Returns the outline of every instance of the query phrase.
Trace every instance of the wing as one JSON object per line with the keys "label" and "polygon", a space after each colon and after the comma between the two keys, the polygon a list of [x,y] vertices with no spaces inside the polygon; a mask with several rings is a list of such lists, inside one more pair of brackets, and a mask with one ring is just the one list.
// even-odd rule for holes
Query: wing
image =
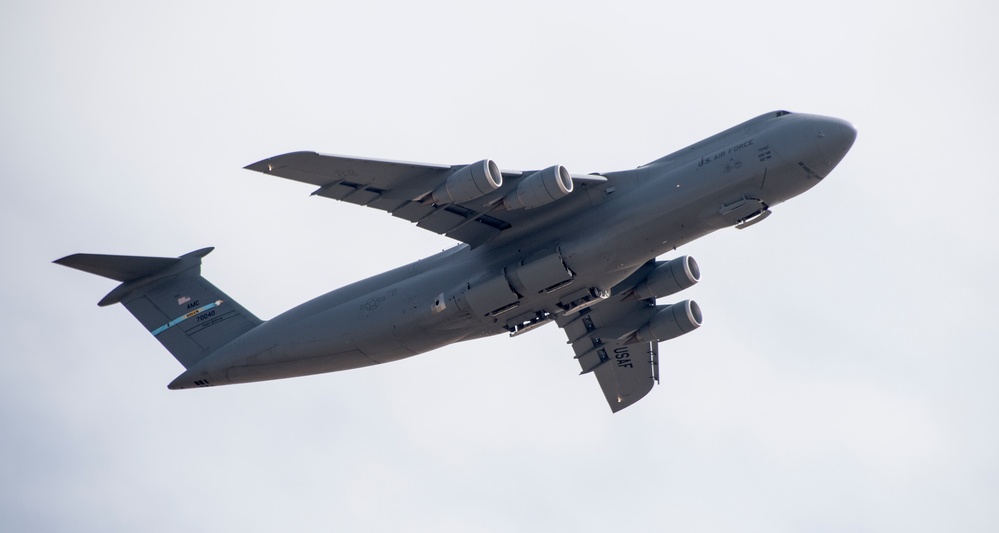
{"label": "wing", "polygon": [[627,296],[635,283],[630,281],[644,279],[654,266],[654,262],[649,262],[613,290],[610,297],[589,308],[559,317],[556,322],[566,334],[582,369],[581,374],[591,373],[595,375],[612,411],[616,412],[633,404],[645,396],[659,380],[658,369],[658,342],[635,342],[632,334],[649,321],[656,311],[655,301],[631,299]]}
{"label": "wing", "polygon": [[[416,223],[419,227],[477,246],[512,228],[514,233],[531,230],[539,210],[524,209],[511,211],[500,208],[501,201],[528,173],[517,171],[502,171],[503,183],[498,189],[468,201],[447,203],[432,202],[431,194],[446,182],[447,178],[468,165],[437,165],[318,154],[314,152],[295,152],[269,158],[244,167],[252,170],[318,186],[312,194],[386,211],[397,217]],[[583,187],[607,181],[602,176],[572,176],[573,182]],[[570,194],[563,203],[575,196]]]}

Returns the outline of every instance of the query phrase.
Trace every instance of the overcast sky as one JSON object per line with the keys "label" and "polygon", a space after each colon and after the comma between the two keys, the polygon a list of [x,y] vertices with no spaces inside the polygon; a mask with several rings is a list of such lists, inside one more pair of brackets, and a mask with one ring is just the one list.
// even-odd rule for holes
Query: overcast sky
{"label": "overcast sky", "polygon": [[[555,531],[900,531],[993,531],[999,528],[999,351],[996,347],[999,253],[995,222],[999,190],[998,9],[993,2],[786,2],[766,1],[671,6],[664,2],[91,2],[11,1],[0,4],[0,241],[3,251],[0,312],[0,529],[7,531]],[[74,252],[172,256],[213,245],[202,273],[260,317],[269,318],[316,295],[452,246],[452,242],[377,211],[314,197],[305,185],[242,170],[242,165],[298,149],[448,164],[491,158],[510,170],[562,164],[577,173],[632,168],[775,108],[832,115],[854,122],[860,134],[852,151],[829,178],[752,229],[719,231],[685,247],[702,265],[702,282],[676,299],[695,298],[705,311],[704,328],[662,345],[662,384],[635,406],[612,416],[593,376],[579,376],[571,350],[553,325],[512,340],[502,336],[461,344],[395,363],[345,373],[192,391],[165,389],[183,369],[122,307],[96,307],[115,282],[50,264]]]}

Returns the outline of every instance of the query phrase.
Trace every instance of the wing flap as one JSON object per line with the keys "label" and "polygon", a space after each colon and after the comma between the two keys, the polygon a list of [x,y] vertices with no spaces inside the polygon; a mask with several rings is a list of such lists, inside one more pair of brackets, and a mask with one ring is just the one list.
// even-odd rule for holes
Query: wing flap
{"label": "wing flap", "polygon": [[364,205],[372,208],[392,213],[403,206],[412,203],[407,200],[403,200],[388,198],[383,195],[376,198],[369,203]]}
{"label": "wing flap", "polygon": [[499,234],[501,230],[499,228],[486,224],[479,223],[473,224],[465,223],[449,230],[445,235],[462,242],[472,243],[473,242],[487,242]]}
{"label": "wing flap", "polygon": [[361,206],[367,206],[375,200],[385,194],[385,191],[371,188],[369,186],[364,188],[358,188],[344,196],[341,200]]}
{"label": "wing flap", "polygon": [[448,208],[444,208],[434,212],[425,218],[417,222],[417,226],[440,234],[444,234],[462,223],[466,221],[466,217],[454,212]]}
{"label": "wing flap", "polygon": [[435,209],[429,205],[423,205],[417,202],[407,202],[391,212],[392,215],[412,222],[417,222],[430,214]]}

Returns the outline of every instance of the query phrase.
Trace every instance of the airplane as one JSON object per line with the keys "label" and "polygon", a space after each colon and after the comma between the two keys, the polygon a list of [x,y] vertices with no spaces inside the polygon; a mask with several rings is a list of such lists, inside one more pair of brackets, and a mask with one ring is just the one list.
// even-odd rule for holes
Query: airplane
{"label": "airplane", "polygon": [[184,389],[263,381],[346,370],[397,361],[453,343],[505,333],[515,337],[553,322],[564,332],[583,374],[594,375],[613,413],[643,399],[659,381],[659,343],[695,330],[703,324],[702,309],[692,300],[657,305],[657,299],[671,296],[699,282],[701,268],[691,256],[657,259],[702,236],[726,227],[747,228],[770,217],[772,207],[817,185],[836,167],[855,142],[856,128],[842,119],[777,110],[759,116],[633,170],[575,175],[559,164],[537,171],[504,171],[491,159],[460,165],[439,165],[295,152],[264,159],[244,168],[316,186],[313,195],[377,209],[460,242],[456,246],[421,260],[326,293],[263,322],[200,275],[201,260],[214,248],[204,248],[176,257],[73,254],[54,262],[121,282],[98,305],[121,303],[186,368],[167,388]]}

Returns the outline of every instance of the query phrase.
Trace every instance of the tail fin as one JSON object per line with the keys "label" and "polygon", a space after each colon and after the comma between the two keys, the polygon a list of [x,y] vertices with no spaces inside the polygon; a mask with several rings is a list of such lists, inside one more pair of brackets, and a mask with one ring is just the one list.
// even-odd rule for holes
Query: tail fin
{"label": "tail fin", "polygon": [[75,254],[53,261],[59,264],[122,282],[119,286],[101,300],[98,306],[106,306],[121,302],[158,341],[187,369],[220,347],[260,324],[260,320],[200,275],[201,259],[215,248],[209,247],[174,258],[124,256],[89,254]]}

